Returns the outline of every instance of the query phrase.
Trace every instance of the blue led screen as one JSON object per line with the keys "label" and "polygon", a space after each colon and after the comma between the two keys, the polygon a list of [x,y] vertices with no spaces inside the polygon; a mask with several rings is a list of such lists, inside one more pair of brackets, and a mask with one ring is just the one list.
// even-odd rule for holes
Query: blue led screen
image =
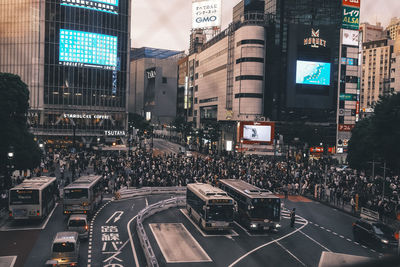
{"label": "blue led screen", "polygon": [[110,13],[117,14],[118,10],[118,0],[61,0],[61,5],[67,6],[78,7],[88,9]]}
{"label": "blue led screen", "polygon": [[[62,29],[60,31],[59,62],[65,65],[80,66],[107,66],[114,70],[117,65],[117,37],[113,36],[94,33]],[[67,64],[69,63],[80,63],[78,64]]]}
{"label": "blue led screen", "polygon": [[296,79],[296,83],[299,84],[317,85],[330,86],[331,63],[322,62],[306,61],[302,61],[298,60],[297,63]]}

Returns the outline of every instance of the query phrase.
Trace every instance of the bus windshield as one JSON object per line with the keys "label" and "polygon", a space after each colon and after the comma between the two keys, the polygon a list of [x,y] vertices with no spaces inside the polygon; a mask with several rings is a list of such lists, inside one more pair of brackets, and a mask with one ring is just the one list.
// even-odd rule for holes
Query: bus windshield
{"label": "bus windshield", "polygon": [[208,210],[207,211],[207,221],[211,220],[218,221],[228,221],[228,222],[233,220],[233,205],[210,205]]}
{"label": "bus windshield", "polygon": [[88,198],[88,189],[65,189],[64,192],[64,199],[77,199]]}
{"label": "bus windshield", "polygon": [[252,201],[253,209],[251,209],[250,213],[251,217],[256,218],[262,219],[277,220],[279,221],[280,215],[280,199],[265,199],[259,198],[261,199],[253,199]]}
{"label": "bus windshield", "polygon": [[33,204],[39,204],[39,191],[37,190],[11,190],[10,193],[10,205],[14,205]]}

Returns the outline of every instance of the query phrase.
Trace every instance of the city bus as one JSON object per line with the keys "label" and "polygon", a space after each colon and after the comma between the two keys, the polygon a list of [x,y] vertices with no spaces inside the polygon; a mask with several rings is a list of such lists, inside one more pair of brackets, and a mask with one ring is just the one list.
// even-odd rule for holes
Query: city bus
{"label": "city bus", "polygon": [[38,219],[40,220],[44,218],[51,212],[55,205],[57,196],[57,189],[56,178],[52,177],[34,177],[36,178],[26,179],[20,184],[14,187],[9,190],[9,214],[12,219],[20,220],[21,219]]}
{"label": "city bus", "polygon": [[98,207],[101,203],[103,199],[102,193],[103,191],[103,183],[102,176],[94,175],[87,176],[83,176],[77,179],[72,183],[65,187],[63,193],[63,210],[64,214],[81,213],[91,215]]}
{"label": "city bus", "polygon": [[280,199],[269,191],[261,189],[242,180],[236,179],[221,179],[219,182],[219,187],[235,200],[237,207],[237,211],[236,215],[240,223],[250,230],[271,230],[279,228],[281,205]]}
{"label": "city bus", "polygon": [[204,230],[226,230],[233,227],[234,203],[233,199],[227,195],[224,191],[209,184],[199,183],[187,184],[187,193],[186,197],[187,203],[187,209],[189,216],[193,218]]}

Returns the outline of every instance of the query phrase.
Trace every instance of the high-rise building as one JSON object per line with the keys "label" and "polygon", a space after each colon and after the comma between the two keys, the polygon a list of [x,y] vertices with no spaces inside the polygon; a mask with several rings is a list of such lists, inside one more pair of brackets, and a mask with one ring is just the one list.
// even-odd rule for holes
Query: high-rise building
{"label": "high-rise building", "polygon": [[379,99],[379,96],[387,94],[390,92],[390,83],[391,61],[394,41],[386,39],[363,43],[363,52],[361,90],[360,110],[369,110],[374,107],[374,106]]}
{"label": "high-rise building", "polygon": [[[188,56],[185,56],[185,57],[179,60],[178,63],[178,79],[177,102],[177,117],[187,118],[187,116],[189,116],[189,109],[191,109],[191,102],[192,104],[191,96],[194,92],[189,92],[189,79],[188,70],[189,65]],[[191,114],[190,114],[191,117],[193,115]]]}
{"label": "high-rise building", "polygon": [[183,51],[178,51],[143,47],[132,49],[131,60],[130,84],[128,101],[129,105],[128,109],[130,113],[137,113],[157,124],[170,123],[176,117],[177,99],[177,90],[178,60],[185,56]]}
{"label": "high-rise building", "polygon": [[381,24],[382,23],[377,22],[376,25],[372,25],[368,23],[361,23],[360,26],[360,31],[362,34],[362,43],[373,41],[380,40],[385,38],[385,32]]}
{"label": "high-rise building", "polygon": [[386,29],[387,34],[392,40],[396,40],[400,35],[400,19],[396,17],[392,18],[389,24]]}
{"label": "high-rise building", "polygon": [[130,35],[130,0],[110,0],[106,2],[98,0],[2,0],[0,4],[0,71],[18,74],[30,89],[30,113],[29,119],[33,133],[41,139],[64,146],[76,136],[77,141],[88,145],[97,137],[121,135],[126,127],[127,115],[126,96],[128,83]]}
{"label": "high-rise building", "polygon": [[[267,34],[266,43],[266,83],[264,97],[265,116],[272,120],[284,123],[301,122],[312,125],[316,129],[327,133],[324,141],[332,145],[335,143],[336,131],[336,120],[338,87],[339,79],[338,71],[339,67],[340,30],[342,21],[342,1],[322,0],[313,1],[307,0],[265,0],[265,12],[274,16],[273,26]],[[317,68],[322,71],[320,75],[316,75]]]}

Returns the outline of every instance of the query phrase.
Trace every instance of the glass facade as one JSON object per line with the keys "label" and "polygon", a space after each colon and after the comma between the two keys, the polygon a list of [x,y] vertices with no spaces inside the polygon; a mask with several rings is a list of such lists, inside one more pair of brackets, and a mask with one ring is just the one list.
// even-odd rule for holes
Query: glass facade
{"label": "glass facade", "polygon": [[0,2],[0,71],[13,73],[21,76],[22,80],[29,85],[31,104],[30,122],[36,135],[72,135],[72,128],[76,127],[76,136],[102,136],[105,130],[125,130],[126,112],[126,95],[128,79],[130,0],[107,0],[107,4],[112,12],[106,12],[97,8],[87,8],[81,5],[90,2],[88,7],[97,7],[101,1],[78,1],[76,5],[65,5],[65,1],[55,0],[5,0]]}
{"label": "glass facade", "polygon": [[[273,18],[267,34],[274,38],[267,38],[266,83],[265,111],[267,116],[273,120],[285,121],[296,120],[303,118],[307,121],[322,122],[335,122],[338,76],[337,72],[338,68],[341,16],[341,1],[325,0],[265,0],[265,12]],[[331,63],[331,79],[330,86],[325,91],[321,90],[319,100],[316,96],[315,90],[304,90],[300,92],[295,84],[295,80],[292,76],[295,71],[297,60],[322,61]],[[321,39],[328,40],[327,47],[312,48],[302,43],[304,39],[312,37],[312,30],[318,30]],[[312,103],[324,102],[324,108],[312,106]],[[314,112],[317,108],[322,112]],[[307,95],[303,92],[312,92]]]}

